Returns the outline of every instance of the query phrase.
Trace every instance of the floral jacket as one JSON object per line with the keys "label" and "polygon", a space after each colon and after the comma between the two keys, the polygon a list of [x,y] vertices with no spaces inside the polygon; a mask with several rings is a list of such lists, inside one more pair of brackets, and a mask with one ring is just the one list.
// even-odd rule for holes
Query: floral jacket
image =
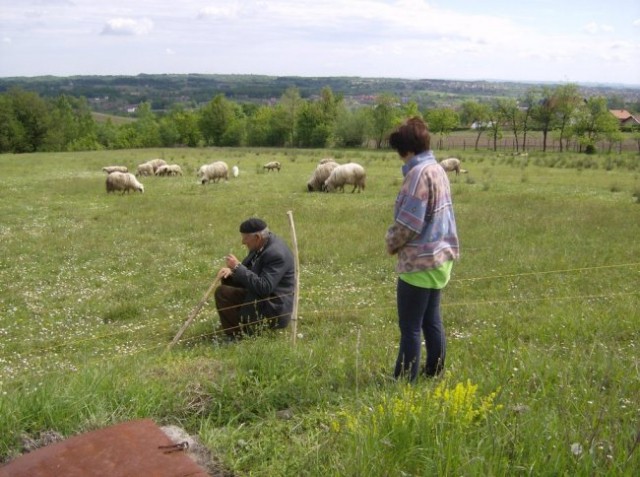
{"label": "floral jacket", "polygon": [[397,273],[408,273],[436,268],[448,261],[459,258],[459,243],[448,177],[445,171],[436,161],[432,152],[428,151],[414,157],[403,166],[404,181],[395,202],[394,223],[388,230],[385,239],[388,252],[392,254],[398,254],[398,261],[396,269]]}

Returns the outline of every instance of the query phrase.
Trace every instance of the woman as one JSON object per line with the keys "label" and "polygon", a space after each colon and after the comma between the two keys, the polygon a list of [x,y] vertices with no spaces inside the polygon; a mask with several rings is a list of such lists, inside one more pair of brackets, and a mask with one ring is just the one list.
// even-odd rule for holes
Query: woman
{"label": "woman", "polygon": [[427,356],[424,374],[429,377],[437,376],[444,368],[446,349],[445,335],[440,312],[441,291],[449,281],[453,261],[459,257],[459,245],[448,177],[445,171],[437,162],[430,148],[430,135],[426,125],[422,119],[415,117],[404,122],[389,138],[390,146],[397,151],[404,164],[402,168],[404,180],[395,204],[394,223],[388,230],[385,239],[388,253],[399,255],[396,270],[399,274],[397,284],[397,302],[400,334],[400,345],[394,373],[395,378],[406,377],[412,382],[417,378],[420,360],[422,334],[425,340]]}

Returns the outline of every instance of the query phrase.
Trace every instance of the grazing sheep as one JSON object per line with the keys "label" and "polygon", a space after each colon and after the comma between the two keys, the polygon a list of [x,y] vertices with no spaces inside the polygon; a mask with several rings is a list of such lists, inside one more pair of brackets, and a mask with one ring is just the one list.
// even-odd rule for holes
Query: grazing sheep
{"label": "grazing sheep", "polygon": [[116,172],[109,173],[106,179],[106,189],[107,193],[118,191],[122,191],[122,195],[126,192],[128,193],[132,190],[144,193],[144,186],[136,178],[133,174],[130,173]]}
{"label": "grazing sheep", "polygon": [[263,168],[267,170],[267,171],[276,170],[279,172],[281,168],[281,166],[280,162],[276,161],[272,161],[264,165]]}
{"label": "grazing sheep", "polygon": [[105,173],[109,174],[113,172],[120,172],[127,173],[129,169],[125,166],[106,166],[102,168],[102,171],[107,172]]}
{"label": "grazing sheep", "polygon": [[222,179],[228,180],[228,165],[223,161],[217,161],[210,164],[204,165],[200,167],[197,173],[198,178],[203,185],[211,181],[217,182]]}
{"label": "grazing sheep", "polygon": [[154,170],[152,165],[149,163],[144,163],[137,166],[137,170],[135,175],[136,177],[145,176],[149,176],[154,174]]}
{"label": "grazing sheep", "polygon": [[366,174],[365,169],[360,165],[356,163],[350,163],[346,164],[340,165],[333,170],[325,182],[325,190],[328,192],[339,189],[344,192],[344,187],[346,184],[350,184],[354,186],[352,193],[358,188],[358,193],[365,190]]}
{"label": "grazing sheep", "polygon": [[307,183],[307,188],[309,192],[318,191],[324,190],[324,186],[325,182],[330,176],[332,171],[340,165],[332,161],[321,163],[317,165],[315,170]]}
{"label": "grazing sheep", "polygon": [[319,164],[324,164],[330,162],[336,162],[334,158],[330,157],[326,157],[328,158],[324,158],[319,161]]}
{"label": "grazing sheep", "polygon": [[167,165],[162,165],[156,169],[154,174],[158,176],[165,176],[169,174]]}
{"label": "grazing sheep", "polygon": [[232,168],[232,174],[234,178],[238,177],[239,175],[239,167],[236,165],[235,164]]}
{"label": "grazing sheep", "polygon": [[137,169],[136,176],[154,175],[159,167],[168,164],[162,159],[153,159],[139,165],[138,165]]}
{"label": "grazing sheep", "polygon": [[457,158],[451,157],[440,161],[440,164],[446,172],[448,172],[455,171],[457,176],[458,174],[459,176],[461,161]]}
{"label": "grazing sheep", "polygon": [[170,175],[175,176],[179,175],[182,176],[183,174],[182,170],[180,166],[176,164],[172,164],[167,166],[168,171]]}
{"label": "grazing sheep", "polygon": [[148,163],[149,165],[150,163],[153,168],[154,173],[160,166],[167,165],[166,161],[165,161],[162,159],[152,159],[146,162]]}
{"label": "grazing sheep", "polygon": [[169,165],[163,165],[159,166],[157,170],[155,171],[155,175],[160,176],[172,176],[183,175],[182,171],[179,165],[175,164]]}

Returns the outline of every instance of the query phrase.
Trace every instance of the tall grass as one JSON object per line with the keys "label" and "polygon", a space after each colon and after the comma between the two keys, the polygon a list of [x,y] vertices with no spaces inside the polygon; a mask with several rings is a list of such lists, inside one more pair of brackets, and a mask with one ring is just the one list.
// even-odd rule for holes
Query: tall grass
{"label": "tall grass", "polygon": [[[65,436],[135,418],[150,417],[160,424],[177,424],[198,435],[230,471],[252,475],[633,475],[640,466],[640,315],[638,308],[640,209],[635,199],[640,186],[638,156],[588,156],[564,154],[515,157],[468,152],[459,153],[469,174],[450,175],[463,253],[442,301],[448,340],[446,377],[409,386],[389,379],[397,348],[394,259],[384,253],[383,238],[401,180],[399,160],[390,152],[332,151],[339,162],[357,161],[368,170],[367,188],[363,194],[308,194],[305,182],[326,151],[191,149],[150,150],[0,156],[0,240],[0,462],[19,455],[23,439],[53,430]],[[226,253],[244,254],[236,228],[246,216],[261,215],[275,232],[291,242],[287,211],[293,211],[300,256],[301,294],[296,346],[287,330],[224,346],[216,341],[217,316],[210,302],[171,351],[166,347],[212,281]],[[144,177],[145,194],[108,195],[101,166],[121,163],[131,168],[154,156],[182,166],[186,176],[174,178]],[[240,177],[224,183],[199,186],[194,175],[199,165],[220,159],[240,166]],[[274,159],[283,162],[282,172],[264,172],[261,165]]]}

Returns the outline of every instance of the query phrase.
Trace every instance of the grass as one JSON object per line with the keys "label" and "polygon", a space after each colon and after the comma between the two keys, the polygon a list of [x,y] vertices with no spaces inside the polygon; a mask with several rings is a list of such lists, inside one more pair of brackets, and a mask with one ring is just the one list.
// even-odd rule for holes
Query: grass
{"label": "grass", "polygon": [[[246,149],[160,149],[1,156],[0,289],[0,463],[21,453],[22,439],[53,430],[66,436],[136,418],[150,417],[160,424],[179,424],[198,437],[230,470],[239,475],[633,475],[640,466],[640,320],[638,290],[640,263],[638,256],[640,168],[637,155],[530,154],[526,157],[458,151],[468,175],[450,175],[463,253],[442,301],[448,337],[447,375],[442,379],[409,386],[389,379],[397,348],[394,259],[384,253],[383,238],[401,180],[400,162],[392,152]],[[213,280],[225,254],[244,255],[237,230],[239,222],[252,214],[263,217],[274,231],[291,243],[287,211],[293,212],[300,256],[300,306],[295,347],[288,330],[226,346],[215,344],[217,316],[210,302],[171,351],[166,347]],[[368,170],[367,190],[361,194],[307,194],[306,182],[318,161],[331,153],[341,162],[357,161]],[[184,177],[143,179],[145,194],[106,195],[101,167],[120,163],[131,168],[155,156],[182,165]],[[240,177],[223,183],[199,186],[194,175],[199,165],[216,160],[240,165]],[[265,173],[261,165],[274,159],[283,162],[282,171]]]}

